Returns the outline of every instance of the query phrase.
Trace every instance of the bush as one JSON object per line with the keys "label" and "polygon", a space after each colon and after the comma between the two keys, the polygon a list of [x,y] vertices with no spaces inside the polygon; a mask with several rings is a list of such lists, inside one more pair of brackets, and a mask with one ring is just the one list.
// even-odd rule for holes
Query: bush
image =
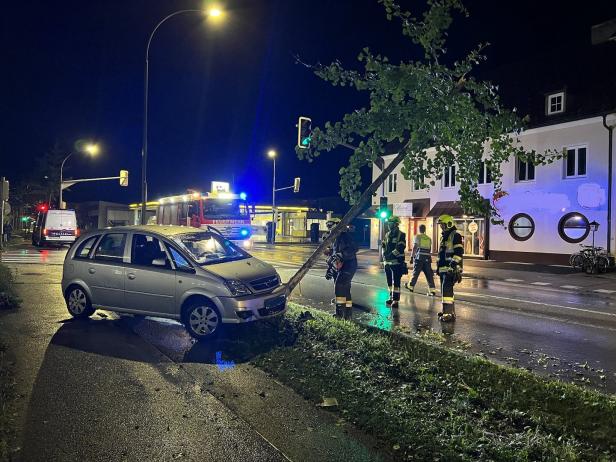
{"label": "bush", "polygon": [[0,309],[6,309],[15,308],[19,306],[20,301],[16,294],[14,287],[14,279],[10,269],[0,263]]}
{"label": "bush", "polygon": [[298,321],[299,314],[306,308],[291,304],[285,329],[295,341],[288,346],[281,346],[261,355],[256,362],[302,394],[319,402],[325,396],[337,397],[341,413],[349,420],[386,441],[402,460],[616,460],[616,398],[576,386],[544,379],[524,370],[505,367],[419,338],[410,338],[333,319],[320,311],[310,310],[314,320]]}

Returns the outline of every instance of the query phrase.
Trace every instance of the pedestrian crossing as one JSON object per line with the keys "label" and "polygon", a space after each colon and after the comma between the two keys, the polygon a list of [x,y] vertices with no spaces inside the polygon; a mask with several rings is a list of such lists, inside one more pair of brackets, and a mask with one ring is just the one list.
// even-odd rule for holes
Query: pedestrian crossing
{"label": "pedestrian crossing", "polygon": [[0,262],[10,265],[26,264],[51,265],[62,265],[63,263],[66,251],[51,250],[43,249],[19,249],[15,250],[10,250],[0,253]]}
{"label": "pedestrian crossing", "polygon": [[[559,289],[578,291],[584,289],[582,286],[574,285],[555,285],[549,282],[538,281],[534,282],[528,282],[524,280],[512,278],[508,278],[503,281],[516,284],[529,284],[534,286],[543,287],[555,287]],[[607,295],[616,294],[616,290],[604,289],[593,289],[589,288],[585,290],[588,290],[598,294],[602,294]]]}

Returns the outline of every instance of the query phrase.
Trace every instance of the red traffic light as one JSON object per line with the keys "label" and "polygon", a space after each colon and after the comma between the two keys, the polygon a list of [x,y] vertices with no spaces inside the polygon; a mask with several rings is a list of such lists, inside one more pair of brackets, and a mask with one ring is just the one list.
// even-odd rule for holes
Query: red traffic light
{"label": "red traffic light", "polygon": [[37,210],[40,212],[46,212],[48,209],[48,205],[46,204],[40,204],[37,206]]}

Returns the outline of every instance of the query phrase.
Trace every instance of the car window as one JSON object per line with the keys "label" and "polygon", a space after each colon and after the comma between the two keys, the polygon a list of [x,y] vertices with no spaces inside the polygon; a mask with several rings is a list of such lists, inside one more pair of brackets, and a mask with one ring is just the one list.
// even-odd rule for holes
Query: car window
{"label": "car window", "polygon": [[181,270],[192,269],[192,267],[185,257],[181,255],[181,253],[171,245],[167,245],[167,248],[175,265],[177,269]]}
{"label": "car window", "polygon": [[91,237],[90,237],[83,241],[79,246],[75,253],[74,258],[85,259],[89,258],[89,257],[97,239],[101,236],[96,235]]}
{"label": "car window", "polygon": [[191,255],[198,264],[203,265],[247,258],[251,256],[222,236],[208,231],[209,232],[194,232],[183,234],[179,234],[172,237],[173,241],[181,248]]}
{"label": "car window", "polygon": [[[134,234],[132,240],[131,263],[135,265],[145,266],[162,267],[170,268],[171,266],[161,242],[156,238],[150,235],[142,234]],[[165,265],[155,265],[152,263],[156,260],[165,260]]]}
{"label": "car window", "polygon": [[96,249],[94,259],[97,260],[119,262],[123,261],[124,250],[126,239],[126,234],[122,233],[111,233],[104,236]]}

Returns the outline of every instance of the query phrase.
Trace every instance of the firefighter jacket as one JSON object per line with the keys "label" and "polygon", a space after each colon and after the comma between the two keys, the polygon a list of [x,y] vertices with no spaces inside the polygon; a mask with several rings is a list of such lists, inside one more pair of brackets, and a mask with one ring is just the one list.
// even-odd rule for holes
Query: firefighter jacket
{"label": "firefighter jacket", "polygon": [[404,263],[404,253],[406,246],[406,235],[397,228],[394,230],[387,232],[383,241],[383,260],[386,265],[396,265]]}
{"label": "firefighter jacket", "polygon": [[339,234],[336,238],[334,242],[332,247],[332,251],[333,255],[337,255],[343,261],[350,261],[356,259],[356,254],[358,249],[350,233],[345,231]]}
{"label": "firefighter jacket", "polygon": [[461,272],[463,263],[463,252],[464,250],[462,236],[458,233],[456,228],[452,227],[442,233],[440,246],[438,255],[437,270],[438,273],[444,273],[452,270]]}
{"label": "firefighter jacket", "polygon": [[415,253],[415,259],[421,258],[425,258],[430,256],[432,246],[432,242],[431,238],[424,233],[420,233],[415,236],[414,241],[414,247],[413,249]]}

